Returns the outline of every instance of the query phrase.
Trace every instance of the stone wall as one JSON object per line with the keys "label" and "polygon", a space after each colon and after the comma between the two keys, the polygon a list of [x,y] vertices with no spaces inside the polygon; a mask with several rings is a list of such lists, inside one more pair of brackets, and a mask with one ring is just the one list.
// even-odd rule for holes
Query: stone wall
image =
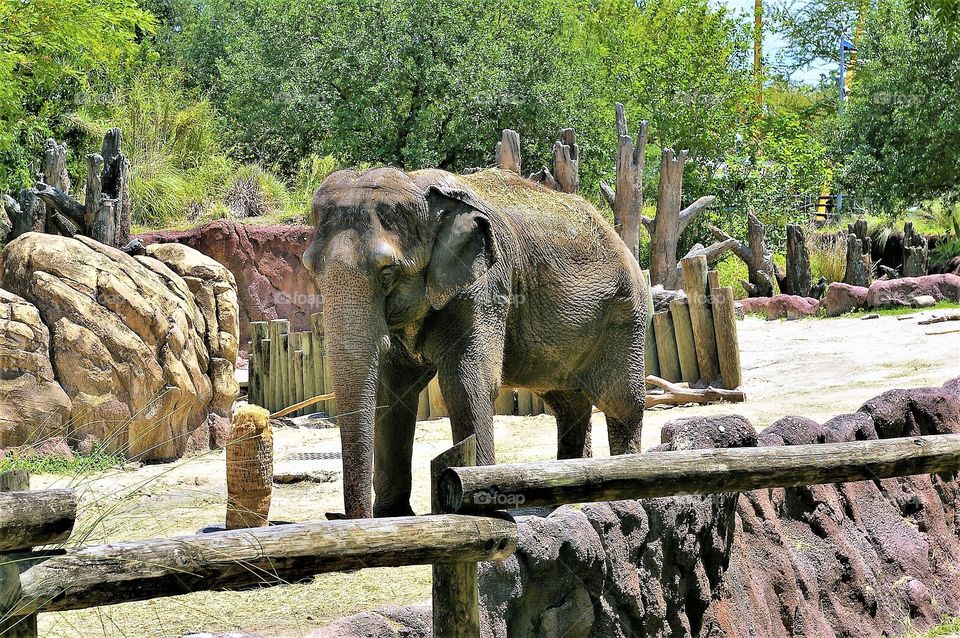
{"label": "stone wall", "polygon": [[[483,636],[490,637],[532,638],[536,637],[599,638],[706,636],[765,637],[905,635],[909,624],[921,630],[937,623],[943,614],[960,615],[960,539],[957,520],[960,490],[956,475],[915,477],[705,496],[690,496],[561,507],[543,515],[518,516],[520,543],[517,553],[504,562],[480,564]],[[889,391],[867,402],[857,413],[840,415],[821,425],[803,417],[784,417],[758,435],[747,419],[737,416],[677,419],[664,428],[660,451],[697,448],[790,445],[960,432],[960,382],[959,378],[940,387]],[[344,619],[314,635],[327,638],[429,636],[429,616],[419,607],[387,610]]]}

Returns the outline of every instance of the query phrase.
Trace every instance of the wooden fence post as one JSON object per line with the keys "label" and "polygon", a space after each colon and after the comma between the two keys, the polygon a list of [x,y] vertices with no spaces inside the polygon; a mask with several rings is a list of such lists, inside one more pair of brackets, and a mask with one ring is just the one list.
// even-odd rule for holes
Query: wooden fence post
{"label": "wooden fence post", "polygon": [[270,368],[269,405],[265,406],[270,412],[275,412],[283,408],[282,401],[282,369],[280,357],[280,338],[283,333],[288,330],[288,322],[278,319],[269,321],[269,336],[270,346],[269,350],[270,360]]}
{"label": "wooden fence post", "polygon": [[673,321],[674,333],[677,346],[678,356],[681,372],[681,380],[690,383],[695,383],[699,378],[699,369],[688,302],[684,299],[679,299],[670,302],[670,313]]}
{"label": "wooden fence post", "polygon": [[511,171],[520,175],[521,165],[520,142],[519,134],[515,131],[510,129],[503,129],[502,134],[501,141],[497,142],[495,149],[496,165],[498,169]]}
{"label": "wooden fence post", "polygon": [[[4,618],[11,608],[16,605],[20,597],[20,565],[10,557],[0,555],[0,636],[7,638],[38,638],[37,614]],[[29,480],[29,473],[25,471],[11,471],[0,474],[0,492],[26,491],[30,489]]]}
{"label": "wooden fence post", "polygon": [[[314,340],[312,331],[303,334],[300,343],[303,359],[303,373],[304,395],[305,399],[319,395],[323,393],[317,389],[316,384],[315,363],[313,349],[313,344]],[[315,406],[311,406],[302,409],[301,415],[306,416],[314,412]]]}
{"label": "wooden fence post", "polygon": [[248,394],[248,402],[265,407],[266,395],[266,389],[269,385],[268,377],[269,373],[269,351],[264,348],[264,340],[268,339],[268,323],[263,321],[250,322],[251,334],[251,363],[249,367]]}
{"label": "wooden fence post", "polygon": [[[438,563],[433,566],[432,603],[434,638],[480,638],[479,609],[478,571],[476,562],[459,563]],[[476,466],[476,436],[471,436],[431,460],[431,510],[435,515],[441,511],[437,488],[440,474],[449,467]]]}
{"label": "wooden fence post", "polygon": [[643,275],[645,276],[647,288],[647,306],[648,310],[644,357],[645,369],[645,376],[659,376],[660,372],[653,316],[655,311],[649,270],[644,270]]}
{"label": "wooden fence post", "polygon": [[711,289],[713,318],[717,345],[718,360],[724,388],[734,390],[742,384],[742,375],[733,294],[732,288],[724,287]]}
{"label": "wooden fence post", "polygon": [[654,330],[657,343],[657,348],[660,376],[671,382],[678,382],[682,376],[678,354],[678,346],[671,317],[668,311],[654,314]]}
{"label": "wooden fence post", "polygon": [[[313,331],[316,342],[314,348],[315,356],[317,360],[317,374],[322,378],[322,382],[317,385],[323,385],[323,393],[330,393],[334,392],[330,360],[325,345],[323,321],[323,317],[322,313],[315,313],[311,315],[311,323],[313,327]],[[326,400],[324,407],[329,417],[335,417],[337,413],[336,403],[336,399]]]}
{"label": "wooden fence post", "polygon": [[701,378],[705,384],[712,384],[720,375],[713,321],[707,297],[707,262],[704,256],[681,259],[681,266],[685,291],[687,296],[696,349],[697,357]]}

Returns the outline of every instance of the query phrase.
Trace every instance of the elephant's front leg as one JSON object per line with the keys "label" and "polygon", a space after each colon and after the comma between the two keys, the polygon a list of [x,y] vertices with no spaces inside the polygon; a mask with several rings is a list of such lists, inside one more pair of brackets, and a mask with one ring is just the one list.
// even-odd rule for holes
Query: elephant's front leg
{"label": "elephant's front leg", "polygon": [[382,363],[377,395],[374,441],[374,516],[379,517],[414,515],[410,503],[412,476],[412,456],[419,396],[434,374],[434,367],[415,364],[397,350],[403,347],[395,344]]}
{"label": "elephant's front leg", "polygon": [[493,403],[499,391],[502,368],[503,339],[502,332],[492,331],[488,329],[465,335],[437,359],[438,380],[451,422],[453,440],[455,444],[475,434],[477,443],[477,462],[481,465],[491,465],[495,463],[495,453],[493,431]]}

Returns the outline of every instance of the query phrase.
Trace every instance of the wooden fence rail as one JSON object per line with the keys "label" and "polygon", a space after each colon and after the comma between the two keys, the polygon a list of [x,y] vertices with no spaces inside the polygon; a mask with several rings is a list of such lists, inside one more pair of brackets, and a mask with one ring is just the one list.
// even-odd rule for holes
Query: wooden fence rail
{"label": "wooden fence rail", "polygon": [[438,482],[439,511],[450,513],[479,513],[508,508],[728,492],[888,478],[909,475],[960,471],[960,434],[941,435],[825,444],[654,452],[613,457],[471,467],[450,467],[442,473]]}

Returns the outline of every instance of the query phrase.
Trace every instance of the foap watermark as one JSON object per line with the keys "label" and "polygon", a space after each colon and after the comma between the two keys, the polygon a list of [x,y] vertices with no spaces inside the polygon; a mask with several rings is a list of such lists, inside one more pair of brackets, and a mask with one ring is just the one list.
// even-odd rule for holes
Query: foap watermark
{"label": "foap watermark", "polygon": [[525,496],[521,494],[511,494],[496,492],[479,492],[474,495],[474,504],[481,506],[488,506],[492,505],[507,508],[517,508],[522,506],[525,501]]}

